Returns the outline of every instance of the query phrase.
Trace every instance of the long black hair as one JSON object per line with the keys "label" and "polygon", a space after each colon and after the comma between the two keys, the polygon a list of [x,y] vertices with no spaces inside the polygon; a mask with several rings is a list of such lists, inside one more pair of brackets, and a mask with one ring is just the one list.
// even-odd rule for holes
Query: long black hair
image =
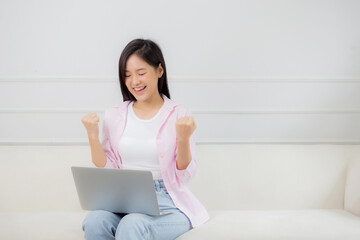
{"label": "long black hair", "polygon": [[163,69],[163,74],[158,80],[158,90],[161,96],[161,93],[165,95],[170,99],[170,95],[168,87],[167,80],[166,67],[162,52],[157,44],[151,40],[147,39],[134,39],[126,45],[122,52],[120,56],[119,63],[119,78],[120,86],[123,98],[123,101],[132,100],[136,101],[136,99],[128,90],[125,84],[125,79],[126,63],[129,57],[133,54],[135,54],[146,62],[150,65],[157,69],[160,62]]}

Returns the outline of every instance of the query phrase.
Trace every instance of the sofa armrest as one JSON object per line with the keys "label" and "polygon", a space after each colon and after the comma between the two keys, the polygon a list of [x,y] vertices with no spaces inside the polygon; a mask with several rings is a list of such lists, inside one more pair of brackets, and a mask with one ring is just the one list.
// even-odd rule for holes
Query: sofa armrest
{"label": "sofa armrest", "polygon": [[358,216],[360,216],[360,158],[358,157],[349,162],[346,181],[344,199],[344,210],[346,210]]}

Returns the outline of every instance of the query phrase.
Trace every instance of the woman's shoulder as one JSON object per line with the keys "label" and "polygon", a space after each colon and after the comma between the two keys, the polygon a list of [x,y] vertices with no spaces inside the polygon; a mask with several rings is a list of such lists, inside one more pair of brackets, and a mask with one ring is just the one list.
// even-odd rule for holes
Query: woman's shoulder
{"label": "woman's shoulder", "polygon": [[186,111],[190,111],[187,106],[181,103],[177,104],[179,105],[175,105],[177,106],[175,107],[177,111],[186,112]]}
{"label": "woman's shoulder", "polygon": [[177,113],[178,116],[184,116],[191,115],[191,112],[184,104],[174,100],[167,98],[164,94],[163,96],[165,100],[165,104],[169,107],[167,108],[172,109]]}
{"label": "woman's shoulder", "polygon": [[107,117],[117,116],[122,113],[125,108],[127,108],[127,107],[131,101],[127,100],[129,101],[125,101],[117,105],[112,106],[109,108],[105,110],[105,114],[104,118]]}
{"label": "woman's shoulder", "polygon": [[192,112],[188,107],[181,103],[178,103],[175,107],[175,111],[176,111],[178,116],[180,117],[185,116],[192,116]]}

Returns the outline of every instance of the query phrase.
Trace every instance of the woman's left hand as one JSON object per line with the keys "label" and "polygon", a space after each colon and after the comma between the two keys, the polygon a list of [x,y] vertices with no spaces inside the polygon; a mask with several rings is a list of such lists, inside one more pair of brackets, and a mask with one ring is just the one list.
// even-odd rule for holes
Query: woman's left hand
{"label": "woman's left hand", "polygon": [[196,128],[196,125],[193,117],[189,116],[184,116],[186,117],[181,117],[178,119],[177,120],[175,126],[176,124],[176,128],[177,138],[179,140],[189,140],[190,137]]}

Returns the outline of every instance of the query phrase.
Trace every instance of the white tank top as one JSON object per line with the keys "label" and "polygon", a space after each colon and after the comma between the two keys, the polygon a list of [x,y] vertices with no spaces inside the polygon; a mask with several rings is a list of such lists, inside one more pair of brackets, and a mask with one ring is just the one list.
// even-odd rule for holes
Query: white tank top
{"label": "white tank top", "polygon": [[119,153],[121,157],[123,166],[124,169],[147,170],[151,171],[154,179],[162,179],[160,167],[158,159],[158,154],[156,142],[156,138],[160,125],[160,117],[163,107],[161,107],[157,114],[152,118],[147,120],[141,119],[134,114],[133,106],[134,100],[128,106],[128,111],[126,125],[122,136],[120,139],[118,147]]}

